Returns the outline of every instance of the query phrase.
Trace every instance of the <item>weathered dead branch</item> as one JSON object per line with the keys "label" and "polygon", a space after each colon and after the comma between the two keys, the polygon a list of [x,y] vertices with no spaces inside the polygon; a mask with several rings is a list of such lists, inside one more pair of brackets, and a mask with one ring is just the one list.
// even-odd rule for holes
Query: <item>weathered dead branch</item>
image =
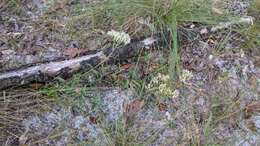
{"label": "weathered dead branch", "polygon": [[89,70],[101,63],[106,62],[118,60],[123,60],[127,58],[137,56],[143,49],[146,50],[150,48],[154,44],[158,43],[159,39],[155,37],[150,37],[140,41],[133,42],[125,46],[116,48],[108,48],[103,50],[91,52],[84,56],[74,59],[47,63],[19,69],[7,72],[0,74],[0,89],[2,89],[15,86],[19,86],[27,84],[33,82],[45,82],[49,81],[58,76],[61,77],[67,77],[80,70]]}

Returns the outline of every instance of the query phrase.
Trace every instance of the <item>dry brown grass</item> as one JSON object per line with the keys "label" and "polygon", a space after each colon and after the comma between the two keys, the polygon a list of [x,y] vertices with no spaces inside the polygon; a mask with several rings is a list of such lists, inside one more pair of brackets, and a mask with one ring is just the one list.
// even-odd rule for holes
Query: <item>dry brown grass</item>
{"label": "dry brown grass", "polygon": [[11,145],[18,140],[23,131],[23,129],[21,129],[21,123],[26,117],[49,110],[50,108],[50,104],[51,100],[32,90],[23,89],[21,90],[20,90],[1,91],[0,96],[0,131],[1,129],[0,136],[0,143],[3,144],[7,145]]}

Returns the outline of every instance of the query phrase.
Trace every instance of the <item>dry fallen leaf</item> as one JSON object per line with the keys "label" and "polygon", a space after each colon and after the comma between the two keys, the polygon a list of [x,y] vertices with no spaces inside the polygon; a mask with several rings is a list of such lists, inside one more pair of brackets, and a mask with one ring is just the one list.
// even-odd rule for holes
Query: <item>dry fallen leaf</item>
{"label": "dry fallen leaf", "polygon": [[90,116],[89,119],[92,124],[97,124],[97,119],[99,118],[92,116]]}
{"label": "dry fallen leaf", "polygon": [[65,55],[69,57],[69,58],[73,58],[79,55],[82,51],[82,49],[74,48],[70,48],[66,49],[63,53]]}
{"label": "dry fallen leaf", "polygon": [[44,86],[44,84],[40,83],[34,83],[30,84],[30,87],[33,89],[38,89]]}
{"label": "dry fallen leaf", "polygon": [[159,110],[162,112],[167,110],[167,105],[164,103],[159,103],[158,106]]}
{"label": "dry fallen leaf", "polygon": [[156,70],[160,67],[160,65],[156,63],[151,63],[151,64],[147,66],[143,66],[142,70],[142,74],[144,75],[148,75]]}
{"label": "dry fallen leaf", "polygon": [[141,109],[144,105],[144,101],[136,100],[134,100],[128,103],[124,104],[124,112],[126,117],[131,117],[135,115],[140,109],[141,111]]}
{"label": "dry fallen leaf", "polygon": [[254,132],[258,131],[257,130],[257,128],[253,120],[249,120],[245,122],[247,123],[246,124],[247,128]]}
{"label": "dry fallen leaf", "polygon": [[129,69],[132,65],[130,64],[125,64],[120,67],[125,70]]}
{"label": "dry fallen leaf", "polygon": [[246,106],[245,108],[245,112],[248,114],[255,113],[259,113],[260,111],[260,102],[258,101],[253,103],[252,103]]}

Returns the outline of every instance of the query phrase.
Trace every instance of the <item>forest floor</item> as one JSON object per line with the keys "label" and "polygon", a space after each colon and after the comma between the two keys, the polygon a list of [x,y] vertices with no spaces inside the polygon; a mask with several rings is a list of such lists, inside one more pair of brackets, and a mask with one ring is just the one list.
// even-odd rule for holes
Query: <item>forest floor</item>
{"label": "forest floor", "polygon": [[[260,45],[259,20],[260,16],[259,7],[259,2],[252,6],[250,0],[235,0],[229,2],[225,8],[233,15],[239,17],[252,16],[254,23],[238,25],[210,32],[206,28],[210,25],[194,22],[185,22],[178,25],[179,43],[178,54],[180,58],[179,68],[182,70],[177,79],[172,79],[169,69],[171,49],[166,46],[156,46],[151,50],[143,53],[139,56],[111,64],[105,63],[95,67],[88,71],[82,71],[66,79],[58,77],[47,83],[33,83],[20,87],[11,88],[0,91],[0,146],[22,145],[45,145],[54,146],[87,145],[113,145],[117,146],[128,145],[170,146],[175,145],[235,145],[239,146],[260,145]],[[151,25],[131,18],[123,25],[119,26],[104,13],[103,15],[107,17],[93,16],[88,13],[94,8],[102,4],[102,0],[5,0],[0,2],[0,74],[12,70],[43,63],[70,59],[79,57],[92,50],[102,49],[113,46],[113,39],[106,33],[112,30],[123,31],[129,34],[132,39],[139,39],[151,35]],[[218,9],[214,9],[216,13],[221,13]]]}

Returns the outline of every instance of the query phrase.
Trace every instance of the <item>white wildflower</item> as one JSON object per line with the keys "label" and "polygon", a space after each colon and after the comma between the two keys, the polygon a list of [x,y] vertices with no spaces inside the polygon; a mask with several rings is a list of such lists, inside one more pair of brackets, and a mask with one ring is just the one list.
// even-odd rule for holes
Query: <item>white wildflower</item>
{"label": "white wildflower", "polygon": [[193,76],[192,72],[191,72],[187,70],[183,70],[183,72],[181,76],[180,75],[180,80],[184,83],[185,83],[193,77]]}
{"label": "white wildflower", "polygon": [[200,30],[200,34],[208,34],[208,29],[206,28],[204,28]]}
{"label": "white wildflower", "polygon": [[172,98],[174,98],[178,97],[180,93],[179,94],[179,90],[174,90],[172,93]]}
{"label": "white wildflower", "polygon": [[158,88],[159,88],[159,92],[162,93],[164,93],[165,89],[166,91],[167,85],[165,84],[160,84]]}
{"label": "white wildflower", "polygon": [[167,97],[172,96],[173,92],[170,87],[171,86],[169,86],[166,84],[160,84],[159,87],[159,94],[166,96],[169,96]]}
{"label": "white wildflower", "polygon": [[130,43],[131,39],[129,35],[130,34],[128,34],[124,32],[118,32],[114,30],[110,30],[112,31],[108,31],[107,34],[113,38],[113,42],[114,41],[117,43],[121,43],[125,44],[125,45]]}
{"label": "white wildflower", "polygon": [[245,65],[242,70],[242,72],[243,76],[247,76],[247,73],[249,69],[249,66],[247,65]]}
{"label": "white wildflower", "polygon": [[193,24],[191,24],[190,27],[192,29],[196,26]]}
{"label": "white wildflower", "polygon": [[154,86],[150,83],[146,86],[146,90],[147,88],[148,90],[152,88]]}
{"label": "white wildflower", "polygon": [[158,84],[159,82],[158,78],[157,77],[153,77],[151,81],[152,84]]}
{"label": "white wildflower", "polygon": [[165,82],[170,80],[170,76],[168,75],[163,75],[161,78],[161,80]]}
{"label": "white wildflower", "polygon": [[165,114],[167,118],[167,120],[171,121],[173,119],[170,113],[167,111]]}
{"label": "white wildflower", "polygon": [[153,83],[158,83],[158,81],[162,81],[165,82],[170,80],[170,76],[169,75],[165,75],[160,73],[158,73],[156,77],[154,77],[152,81],[157,81]]}
{"label": "white wildflower", "polygon": [[212,60],[213,59],[213,55],[209,55],[209,60]]}
{"label": "white wildflower", "polygon": [[169,83],[170,79],[170,76],[169,75],[165,75],[160,73],[158,73],[156,77],[155,75],[151,80],[150,83],[146,85],[146,89],[151,90],[149,89],[153,89],[153,88],[157,90],[156,93],[158,96],[173,97],[173,98],[179,96],[179,91],[177,90],[173,90],[170,85]]}
{"label": "white wildflower", "polygon": [[160,73],[159,74],[158,72],[157,77],[160,81],[163,75]]}
{"label": "white wildflower", "polygon": [[242,50],[240,50],[240,55],[243,59],[245,56],[245,52]]}

